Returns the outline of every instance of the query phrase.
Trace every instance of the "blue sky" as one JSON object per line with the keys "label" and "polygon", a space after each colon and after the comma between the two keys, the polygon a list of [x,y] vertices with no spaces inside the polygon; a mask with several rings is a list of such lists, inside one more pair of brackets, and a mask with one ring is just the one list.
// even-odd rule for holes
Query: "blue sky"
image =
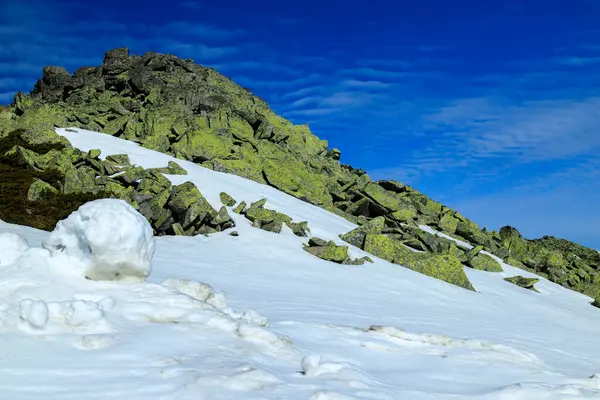
{"label": "blue sky", "polygon": [[554,235],[600,249],[600,2],[593,0],[561,0],[481,1],[477,0],[363,1],[178,1],[162,2],[105,0],[101,2],[64,1],[0,0],[0,103],[9,103],[16,90],[30,91],[44,65],[62,65],[72,71],[82,65],[100,65],[105,50],[126,45],[136,54],[152,51],[175,54],[215,68],[269,102],[275,111],[297,123],[308,123],[314,133],[342,150],[342,162],[366,169],[375,179],[395,179],[409,184],[493,230],[507,224],[517,226],[527,238]]}

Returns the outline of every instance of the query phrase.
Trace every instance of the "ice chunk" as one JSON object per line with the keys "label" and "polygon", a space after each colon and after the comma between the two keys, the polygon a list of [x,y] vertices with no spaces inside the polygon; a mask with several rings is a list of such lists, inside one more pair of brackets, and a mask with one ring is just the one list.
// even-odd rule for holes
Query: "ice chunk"
{"label": "ice chunk", "polygon": [[[143,216],[123,200],[111,199],[101,199],[86,203],[64,220],[60,221],[43,245],[55,257],[67,257],[72,261],[77,260],[82,272],[86,278],[94,280],[143,280],[151,273],[151,262],[155,249],[155,243],[151,226]],[[65,262],[65,265],[72,265],[74,262]]]}
{"label": "ice chunk", "polygon": [[29,245],[24,237],[18,234],[10,232],[0,232],[0,267],[9,265],[14,263],[29,247]]}

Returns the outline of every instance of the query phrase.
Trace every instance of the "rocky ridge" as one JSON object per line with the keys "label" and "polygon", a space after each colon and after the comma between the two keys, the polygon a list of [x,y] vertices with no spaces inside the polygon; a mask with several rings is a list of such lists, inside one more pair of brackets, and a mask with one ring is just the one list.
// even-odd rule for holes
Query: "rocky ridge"
{"label": "rocky ridge", "polygon": [[[498,273],[502,267],[480,250],[494,254],[511,264],[536,272],[562,285],[595,297],[600,294],[600,254],[568,241],[547,237],[537,240],[525,240],[515,228],[505,227],[498,232],[484,229],[462,215],[406,185],[395,181],[371,181],[365,171],[339,163],[340,151],[312,134],[307,125],[295,125],[274,113],[265,102],[216,71],[175,56],[153,53],[131,56],[126,48],[106,52],[102,66],[83,67],[71,74],[61,67],[48,66],[30,94],[18,93],[11,106],[0,111],[0,140],[9,145],[0,155],[7,165],[56,174],[61,178],[50,183],[38,178],[31,179],[28,194],[29,201],[60,195],[88,194],[92,196],[124,198],[139,209],[152,224],[157,234],[209,234],[233,226],[225,208],[216,211],[206,203],[198,189],[187,184],[171,187],[163,173],[184,173],[174,165],[150,172],[128,164],[119,155],[100,160],[97,152],[81,153],[53,131],[55,127],[76,127],[104,132],[215,170],[234,174],[267,184],[296,197],[336,213],[360,225],[359,230],[344,235],[345,240],[375,255],[470,289],[472,285],[458,271],[462,265]],[[296,230],[306,230],[274,212],[254,208],[250,213],[241,204],[233,211],[242,212],[260,228],[276,232],[285,224]],[[472,251],[461,250],[450,241],[419,229],[418,225],[426,225],[476,246]]]}

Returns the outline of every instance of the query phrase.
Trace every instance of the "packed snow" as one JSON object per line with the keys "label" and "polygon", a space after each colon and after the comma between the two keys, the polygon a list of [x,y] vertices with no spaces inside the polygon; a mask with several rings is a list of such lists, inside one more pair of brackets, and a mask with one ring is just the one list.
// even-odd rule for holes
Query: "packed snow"
{"label": "packed snow", "polygon": [[85,278],[96,280],[143,280],[151,273],[151,262],[155,249],[155,243],[152,228],[147,220],[125,201],[116,199],[103,199],[85,204],[65,219],[59,222],[43,245],[55,257],[64,256],[66,266],[78,268]]}
{"label": "packed snow", "polygon": [[[591,299],[542,279],[536,286],[540,293],[525,290],[502,280],[509,275],[532,275],[505,264],[503,274],[465,269],[477,292],[468,291],[373,257],[374,264],[347,266],[325,262],[302,250],[303,240],[286,231],[280,235],[253,228],[243,216],[232,213],[240,237],[229,236],[228,231],[205,237],[156,237],[155,252],[136,213],[125,217],[126,227],[114,222],[127,207],[109,208],[94,202],[84,207],[101,208],[100,214],[75,213],[71,224],[62,223],[51,233],[0,222],[0,392],[5,399],[309,399],[313,400],[364,399],[471,399],[516,400],[600,399],[600,311],[588,304]],[[103,154],[128,153],[133,163],[146,167],[163,167],[174,160],[189,172],[187,176],[167,176],[176,184],[192,180],[215,207],[220,206],[219,193],[224,190],[239,201],[251,202],[266,196],[268,206],[299,220],[308,220],[313,235],[343,243],[337,236],[354,228],[351,222],[268,187],[238,177],[208,170],[103,134],[77,130],[57,130],[81,150],[101,149]],[[108,272],[125,262],[151,272],[146,280],[110,280],[111,274],[97,276],[98,280],[87,279],[81,265],[108,265]],[[367,255],[360,250],[350,247],[352,257]]]}

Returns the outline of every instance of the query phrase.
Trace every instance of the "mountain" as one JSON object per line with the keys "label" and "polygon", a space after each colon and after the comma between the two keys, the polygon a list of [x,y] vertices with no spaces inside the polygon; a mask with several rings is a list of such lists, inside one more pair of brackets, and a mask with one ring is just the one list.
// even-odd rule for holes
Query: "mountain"
{"label": "mountain", "polygon": [[[0,388],[3,398],[25,400],[51,399],[212,400],[304,399],[317,400],[395,399],[559,400],[600,398],[600,377],[598,373],[600,321],[586,296],[509,265],[494,257],[504,272],[488,272],[465,267],[465,273],[477,292],[458,287],[372,256],[339,238],[358,226],[344,218],[265,185],[230,174],[214,171],[106,134],[69,128],[56,131],[91,160],[128,159],[131,164],[152,172],[177,162],[179,174],[163,174],[175,188],[188,182],[201,190],[204,199],[215,210],[224,206],[234,226],[207,235],[150,237],[151,225],[131,208],[89,202],[50,232],[0,222]],[[278,234],[247,218],[263,214],[281,218],[273,209],[295,221],[306,221],[311,235],[299,236],[284,225]],[[324,260],[304,249],[334,246],[344,247],[350,260],[371,257],[364,265],[347,265]],[[127,268],[111,268],[120,264],[141,266],[145,280]],[[256,211],[238,215],[243,201]],[[90,270],[122,272],[121,276],[102,274],[90,274]],[[153,243],[152,271],[146,270]],[[456,247],[468,250],[470,246],[455,240]]]}
{"label": "mountain", "polygon": [[[48,230],[80,205],[95,198],[115,197],[127,200],[148,219],[157,235],[186,235],[211,234],[231,228],[233,222],[226,209],[217,210],[204,199],[201,188],[191,184],[172,185],[165,175],[184,174],[184,170],[174,161],[153,169],[132,165],[126,155],[115,154],[103,158],[96,148],[85,153],[54,132],[56,128],[78,128],[102,132],[213,170],[237,175],[270,186],[299,199],[344,217],[360,227],[341,235],[347,242],[373,255],[470,290],[477,290],[465,274],[463,266],[498,273],[503,267],[491,255],[594,298],[600,298],[600,253],[563,240],[548,237],[538,240],[525,240],[515,228],[505,227],[498,232],[488,231],[462,215],[406,185],[395,181],[372,181],[364,171],[339,163],[340,151],[312,134],[307,125],[295,125],[274,113],[264,101],[217,72],[172,55],[153,53],[131,56],[126,48],[108,51],[101,66],[80,68],[71,75],[62,67],[48,66],[30,94],[18,93],[11,107],[0,113],[0,166],[10,179],[4,185],[0,218],[8,222],[15,222]],[[307,234],[304,221],[294,221],[284,214],[268,212],[257,206],[248,215],[258,227],[277,232],[285,225],[300,235]],[[330,255],[340,250],[320,247],[312,251]],[[473,247],[468,250],[455,244],[454,238]]]}

